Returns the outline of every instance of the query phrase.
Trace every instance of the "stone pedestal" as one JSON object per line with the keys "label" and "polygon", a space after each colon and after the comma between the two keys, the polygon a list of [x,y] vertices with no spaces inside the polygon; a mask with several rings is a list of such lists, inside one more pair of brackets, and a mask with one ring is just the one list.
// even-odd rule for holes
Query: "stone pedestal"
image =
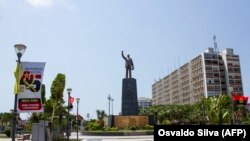
{"label": "stone pedestal", "polygon": [[121,115],[138,115],[139,109],[138,110],[138,105],[137,90],[136,79],[132,78],[124,78],[122,82],[122,106]]}
{"label": "stone pedestal", "polygon": [[123,129],[135,126],[136,127],[147,127],[145,126],[150,124],[149,121],[149,117],[147,116],[133,115],[135,116],[131,115],[129,116],[114,116],[114,126],[120,129]]}

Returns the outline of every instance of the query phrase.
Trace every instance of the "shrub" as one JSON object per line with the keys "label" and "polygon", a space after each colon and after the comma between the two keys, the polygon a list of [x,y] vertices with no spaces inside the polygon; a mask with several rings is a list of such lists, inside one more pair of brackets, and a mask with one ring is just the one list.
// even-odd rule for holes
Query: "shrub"
{"label": "shrub", "polygon": [[128,127],[128,129],[134,131],[138,129],[136,126],[132,126]]}
{"label": "shrub", "polygon": [[8,137],[10,137],[11,131],[11,129],[9,128],[5,128],[4,130],[4,134]]}
{"label": "shrub", "polygon": [[118,128],[117,127],[113,127],[112,126],[111,131],[118,131]]}
{"label": "shrub", "polygon": [[109,127],[107,127],[103,130],[107,131],[111,131],[111,128]]}
{"label": "shrub", "polygon": [[171,123],[171,121],[167,119],[163,121],[162,124],[163,125],[170,125]]}
{"label": "shrub", "polygon": [[88,122],[85,128],[85,130],[90,131],[104,130],[103,126],[101,122],[96,120],[92,120]]}
{"label": "shrub", "polygon": [[92,125],[91,123],[89,127],[90,129],[90,130],[94,131],[98,130],[102,130],[104,128],[98,123],[92,123]]}
{"label": "shrub", "polygon": [[153,130],[154,128],[154,126],[152,125],[147,125],[146,124],[145,129],[149,130]]}
{"label": "shrub", "polygon": [[111,127],[113,128],[108,127],[104,130],[107,131],[118,131],[118,128],[116,127]]}

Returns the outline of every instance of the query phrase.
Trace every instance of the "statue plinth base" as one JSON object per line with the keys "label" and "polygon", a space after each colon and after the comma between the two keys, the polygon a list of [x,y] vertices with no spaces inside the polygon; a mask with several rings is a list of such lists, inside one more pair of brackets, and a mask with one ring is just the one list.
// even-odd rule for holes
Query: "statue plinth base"
{"label": "statue plinth base", "polygon": [[136,79],[132,78],[124,78],[122,82],[122,106],[121,115],[138,115],[139,110],[137,109],[139,108],[138,105],[137,90]]}

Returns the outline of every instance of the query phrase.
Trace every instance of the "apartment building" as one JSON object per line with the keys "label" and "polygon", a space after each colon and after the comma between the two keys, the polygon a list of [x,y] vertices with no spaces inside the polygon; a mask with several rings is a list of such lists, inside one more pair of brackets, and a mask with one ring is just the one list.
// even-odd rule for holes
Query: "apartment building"
{"label": "apartment building", "polygon": [[148,107],[152,106],[152,99],[150,98],[143,97],[139,97],[138,100],[138,106],[143,109]]}
{"label": "apartment building", "polygon": [[218,52],[216,48],[207,48],[204,52],[200,54],[191,60],[163,78],[159,80],[154,82],[152,86],[152,105],[171,104],[190,104],[199,101],[201,97],[205,97],[214,96],[222,94],[226,94],[229,95],[233,92],[237,92],[239,95],[243,95],[243,89],[241,73],[240,64],[240,60],[239,55],[235,54],[232,48],[225,48],[222,52]]}

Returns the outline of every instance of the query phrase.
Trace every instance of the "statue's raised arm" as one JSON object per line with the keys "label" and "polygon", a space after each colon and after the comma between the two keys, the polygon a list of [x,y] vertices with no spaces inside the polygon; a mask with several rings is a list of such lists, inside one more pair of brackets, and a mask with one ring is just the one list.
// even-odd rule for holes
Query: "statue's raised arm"
{"label": "statue's raised arm", "polygon": [[125,57],[123,51],[121,51],[123,59],[125,60],[126,75],[126,79],[127,78],[129,77],[130,79],[132,77],[131,70],[134,70],[134,65],[132,59],[132,57],[131,59],[129,54],[128,53],[127,57]]}
{"label": "statue's raised arm", "polygon": [[121,51],[121,52],[123,59],[127,60],[127,59],[124,55],[123,51]]}

